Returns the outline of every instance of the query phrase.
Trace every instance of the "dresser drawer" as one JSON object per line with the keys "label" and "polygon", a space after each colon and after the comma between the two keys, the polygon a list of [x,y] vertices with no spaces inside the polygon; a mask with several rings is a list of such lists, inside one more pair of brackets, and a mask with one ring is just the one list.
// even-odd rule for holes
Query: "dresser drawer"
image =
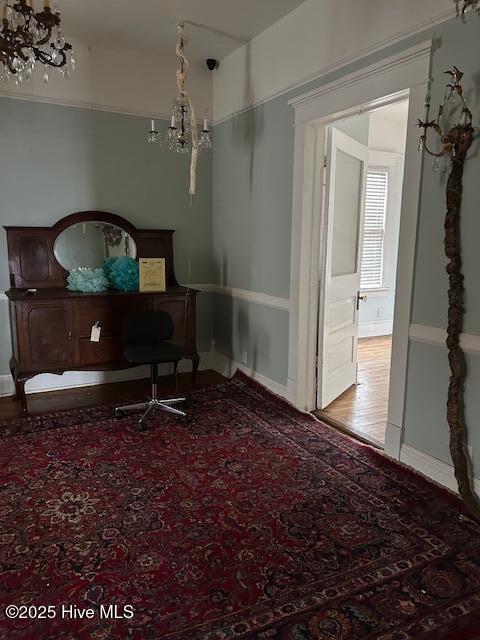
{"label": "dresser drawer", "polygon": [[124,360],[122,339],[119,337],[107,336],[101,338],[99,342],[92,342],[87,338],[82,338],[79,342],[80,366],[86,366],[100,364],[117,363]]}
{"label": "dresser drawer", "polygon": [[117,336],[122,336],[123,322],[128,314],[135,312],[148,310],[148,299],[137,299],[132,302],[124,301],[115,301],[113,304],[111,299],[106,302],[98,301],[81,301],[77,303],[78,338],[90,338],[92,326],[97,322],[101,324],[102,337]]}

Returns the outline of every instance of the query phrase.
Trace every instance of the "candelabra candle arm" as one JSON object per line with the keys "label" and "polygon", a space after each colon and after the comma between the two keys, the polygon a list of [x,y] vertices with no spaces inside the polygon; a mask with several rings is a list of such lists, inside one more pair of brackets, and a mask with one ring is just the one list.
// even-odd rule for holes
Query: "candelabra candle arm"
{"label": "candelabra candle arm", "polygon": [[[480,0],[455,0],[457,15],[465,18],[466,14],[470,9],[474,11],[480,15]],[[461,2],[463,2],[462,8],[460,9]]]}
{"label": "candelabra candle arm", "polygon": [[[423,130],[421,137],[422,145],[426,152],[433,157],[440,158],[446,155],[450,150],[449,145],[444,142],[444,137],[441,128],[436,121],[425,122],[418,120],[417,126]],[[433,129],[441,139],[443,144],[442,149],[438,152],[432,151],[428,144],[428,138],[427,133],[429,129]]]}

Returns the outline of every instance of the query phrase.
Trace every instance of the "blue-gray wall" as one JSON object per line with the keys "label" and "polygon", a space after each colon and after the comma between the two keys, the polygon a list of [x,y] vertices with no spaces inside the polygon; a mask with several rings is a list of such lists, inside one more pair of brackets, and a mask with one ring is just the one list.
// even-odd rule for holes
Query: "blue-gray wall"
{"label": "blue-gray wall", "polygon": [[[214,155],[213,228],[215,271],[218,283],[279,296],[289,297],[292,190],[293,176],[293,113],[288,106],[288,100],[319,85],[316,80],[230,119],[217,127]],[[446,387],[448,380],[448,364],[445,348],[411,343],[406,406],[406,443],[449,463],[448,429],[445,417]],[[443,231],[445,177],[431,172],[431,162],[427,158],[422,188],[412,322],[445,328],[447,303]],[[215,336],[220,335],[218,349],[238,359],[243,348],[253,342],[256,334],[269,337],[255,356],[255,365],[258,371],[285,385],[287,376],[288,312],[270,309],[261,313],[257,304],[236,305],[217,296],[215,302]],[[478,21],[471,15],[466,25],[454,19],[432,30],[426,31],[322,78],[324,84],[434,36],[436,41],[432,64],[434,110],[443,95],[445,80],[444,71],[455,64],[466,71],[465,84],[474,111],[476,123],[480,122],[480,42]],[[478,213],[478,177],[480,173],[480,151],[477,143],[470,156],[465,176],[465,194],[462,225],[467,297],[466,332],[480,334],[480,292],[476,278],[480,265],[478,242],[480,235],[480,217]],[[476,474],[480,476],[480,399],[477,390],[480,379],[480,362],[472,355],[469,359],[469,381],[467,385],[467,414],[474,453]]]}
{"label": "blue-gray wall", "polygon": [[[418,234],[414,287],[412,322],[446,329],[448,280],[445,270],[446,260],[443,251],[443,222],[445,211],[445,172],[432,172],[432,159],[427,157],[424,166]],[[411,342],[410,346],[406,411],[406,443],[447,463],[451,461],[448,446],[449,431],[445,416],[445,410],[449,373],[446,348]],[[439,42],[433,57],[432,106],[442,101],[446,76],[442,73],[454,64],[465,72],[464,84],[474,116],[474,125],[480,124],[480,41],[478,20],[469,19],[466,24],[454,20],[442,26],[438,33]],[[478,136],[465,167],[461,230],[466,293],[465,333],[480,335],[480,290],[478,283],[480,256],[478,240],[480,236],[479,196],[480,147]],[[480,357],[470,354],[467,358],[468,368],[468,379],[466,387],[466,414],[476,476],[480,476],[480,394]]]}
{"label": "blue-gray wall", "polygon": [[[191,202],[188,193],[188,158],[146,143],[146,134],[150,121],[139,117],[4,98],[0,98],[0,292],[9,287],[6,236],[2,225],[49,226],[67,214],[85,210],[106,210],[122,215],[138,227],[175,229],[174,243],[176,276],[180,282],[194,282],[211,282],[213,275],[212,250],[212,156],[210,152],[201,156],[199,164],[198,193]],[[211,297],[201,294],[199,302],[199,349],[209,351],[212,335]],[[0,375],[8,373],[8,361],[11,353],[8,329],[7,303],[0,300]],[[158,123],[166,131],[168,122]]]}

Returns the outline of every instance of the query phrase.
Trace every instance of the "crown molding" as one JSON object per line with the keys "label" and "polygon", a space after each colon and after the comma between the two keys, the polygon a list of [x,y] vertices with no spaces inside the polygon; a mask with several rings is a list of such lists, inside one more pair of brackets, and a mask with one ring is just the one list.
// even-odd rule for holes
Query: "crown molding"
{"label": "crown molding", "polygon": [[399,43],[435,27],[451,19],[456,17],[456,12],[453,7],[452,10],[444,11],[428,21],[423,21],[414,27],[402,31],[394,36],[385,39],[374,45],[365,48],[354,54],[345,57],[334,63],[325,66],[315,72],[304,76],[300,79],[294,82],[287,84],[275,91],[262,98],[252,102],[219,118],[214,117],[213,122],[214,125],[219,125],[250,110],[314,81],[319,81],[349,65],[360,62],[367,57],[373,55]]}
{"label": "crown molding", "polygon": [[[0,98],[6,98],[16,100],[35,102],[56,106],[98,111],[121,115],[137,117],[148,119],[154,119],[170,121],[172,113],[151,112],[131,109],[122,109],[117,106],[92,103],[86,101],[59,99],[51,97],[47,97],[26,93],[14,93],[5,89],[0,89]],[[203,119],[197,117],[197,125],[203,125]]]}
{"label": "crown molding", "polygon": [[[327,95],[358,83],[367,81],[371,78],[390,71],[396,68],[404,66],[421,58],[430,55],[432,46],[432,40],[427,40],[414,47],[409,48],[399,55],[390,56],[378,62],[368,66],[362,71],[358,72],[354,72],[311,91],[296,97],[287,102],[295,109],[300,108]],[[397,102],[399,98],[399,94],[395,94],[391,100],[392,103]],[[375,109],[377,105],[373,101],[369,106],[370,109]],[[379,102],[383,106],[387,103],[383,97]],[[408,97],[408,92],[404,92],[407,99]]]}

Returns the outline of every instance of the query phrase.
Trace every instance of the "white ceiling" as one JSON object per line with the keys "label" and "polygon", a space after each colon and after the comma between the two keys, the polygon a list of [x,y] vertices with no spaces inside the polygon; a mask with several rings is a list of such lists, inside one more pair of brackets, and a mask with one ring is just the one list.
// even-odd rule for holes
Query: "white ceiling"
{"label": "white ceiling", "polygon": [[221,59],[301,4],[305,0],[100,0],[60,0],[60,7],[63,18],[63,26],[66,37],[76,38],[92,45],[103,45],[156,52],[160,54],[174,54],[176,38],[176,20],[180,18],[206,27],[187,25],[187,32],[190,42],[188,51],[191,61],[210,57]]}

